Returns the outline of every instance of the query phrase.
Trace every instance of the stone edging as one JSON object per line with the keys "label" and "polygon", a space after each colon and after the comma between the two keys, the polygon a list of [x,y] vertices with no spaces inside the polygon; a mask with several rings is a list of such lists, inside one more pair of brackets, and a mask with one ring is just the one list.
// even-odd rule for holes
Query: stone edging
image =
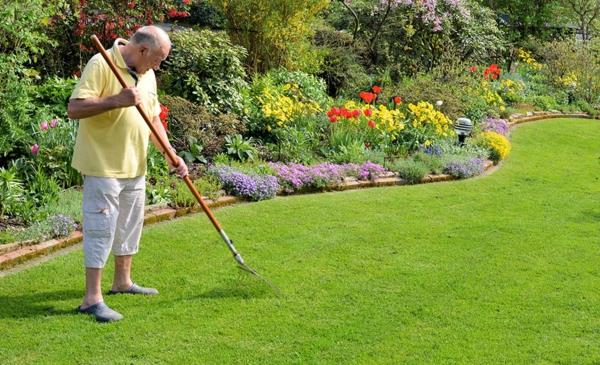
{"label": "stone edging", "polygon": [[[33,241],[19,242],[0,246],[0,270],[8,269],[31,259],[49,254],[60,249],[74,245],[82,241],[83,236],[81,231],[75,231],[69,237],[37,243]],[[176,218],[201,211],[201,207],[172,209],[166,206],[149,206],[145,212],[144,225],[152,224]],[[338,186],[333,187],[328,190],[335,190],[339,191],[375,187],[407,185],[406,181],[394,175],[390,175],[371,181],[349,180]],[[587,114],[583,113],[565,114],[558,112],[533,112],[526,115],[514,115],[509,118],[509,126],[512,127],[518,124],[544,119],[561,118],[592,118]],[[207,205],[212,209],[237,203],[241,201],[238,197],[225,196],[213,201],[206,199]],[[429,183],[456,180],[453,176],[445,174],[438,175],[428,175],[423,178],[420,183]],[[494,166],[492,161],[486,161],[485,171]]]}

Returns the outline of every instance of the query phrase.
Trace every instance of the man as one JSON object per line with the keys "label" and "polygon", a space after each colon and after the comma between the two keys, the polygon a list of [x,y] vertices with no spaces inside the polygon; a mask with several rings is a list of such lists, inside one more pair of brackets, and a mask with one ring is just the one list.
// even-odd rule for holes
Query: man
{"label": "man", "polygon": [[[119,321],[124,317],[104,304],[101,288],[102,272],[111,251],[115,257],[115,272],[110,294],[120,293],[149,295],[158,294],[157,289],[140,287],[131,280],[132,255],[138,251],[144,216],[146,160],[149,137],[162,153],[166,154],[134,105],[141,105],[168,148],[172,149],[159,118],[160,106],[157,97],[156,82],[154,72],[167,57],[171,48],[169,37],[163,30],[154,26],[147,26],[139,29],[129,41],[117,39],[108,53],[128,84],[133,85],[123,89],[100,53],[96,54],[87,64],[68,104],[68,118],[80,119],[72,166],[84,176],[83,209],[83,240],[86,274],[86,292],[78,311],[92,315],[100,322]],[[180,158],[175,172],[182,177],[187,175],[187,166]]]}

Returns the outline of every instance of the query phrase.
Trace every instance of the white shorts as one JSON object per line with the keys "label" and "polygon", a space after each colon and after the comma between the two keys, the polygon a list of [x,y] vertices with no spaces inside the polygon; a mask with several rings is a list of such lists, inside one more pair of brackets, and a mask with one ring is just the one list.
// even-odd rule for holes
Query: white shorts
{"label": "white shorts", "polygon": [[83,236],[84,258],[86,268],[104,268],[111,250],[115,256],[131,255],[137,253],[143,225],[145,197],[145,176],[123,179],[89,176],[84,176],[83,203]]}

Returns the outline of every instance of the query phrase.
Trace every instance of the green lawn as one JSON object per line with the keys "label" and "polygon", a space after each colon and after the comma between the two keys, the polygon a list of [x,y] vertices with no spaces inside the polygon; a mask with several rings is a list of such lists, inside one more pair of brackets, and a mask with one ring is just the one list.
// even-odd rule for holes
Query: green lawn
{"label": "green lawn", "polygon": [[[248,263],[279,286],[284,294],[278,298],[264,285],[238,269],[204,214],[146,228],[140,253],[135,260],[134,278],[141,284],[157,286],[162,293],[156,297],[106,296],[107,303],[125,315],[123,322],[100,325],[87,316],[72,313],[83,292],[82,252],[72,253],[26,271],[0,278],[0,363],[5,364],[416,364],[428,363],[587,364],[600,363],[600,123],[594,120],[554,120],[522,125],[512,133],[513,151],[497,172],[487,176],[455,182],[287,197],[217,210],[216,215]],[[104,288],[109,289],[112,266],[105,277]]]}

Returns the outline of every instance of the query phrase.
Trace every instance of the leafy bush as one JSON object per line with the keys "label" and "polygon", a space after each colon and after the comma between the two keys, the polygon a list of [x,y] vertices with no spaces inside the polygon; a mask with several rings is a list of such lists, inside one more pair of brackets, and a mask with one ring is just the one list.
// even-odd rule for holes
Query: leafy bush
{"label": "leafy bush", "polygon": [[241,47],[232,45],[226,33],[207,30],[196,31],[189,29],[173,32],[171,36],[174,47],[169,57],[165,62],[164,73],[160,80],[164,90],[171,95],[180,96],[204,106],[213,114],[227,112],[231,112],[241,115],[242,111],[242,98],[239,90],[246,87],[245,74],[242,62],[246,55],[246,51]]}
{"label": "leafy bush", "polygon": [[329,98],[326,93],[324,82],[316,77],[299,71],[292,72],[282,69],[278,69],[259,76],[255,76],[244,98],[249,117],[248,127],[253,134],[269,138],[272,131],[286,126],[301,118],[310,118],[323,109],[329,102]]}
{"label": "leafy bush", "polygon": [[202,146],[202,150],[205,156],[210,159],[218,153],[224,150],[225,142],[226,137],[245,132],[245,128],[242,122],[233,114],[212,114],[205,108],[180,97],[165,96],[160,99],[169,108],[168,125],[171,142],[178,151],[191,151],[193,147],[190,143],[190,138],[194,138]]}
{"label": "leafy bush", "polygon": [[56,118],[41,121],[32,126],[33,134],[33,144],[30,148],[32,162],[38,170],[49,176],[53,177],[61,187],[66,188],[81,184],[81,177],[78,171],[71,167],[71,163],[77,130],[77,124],[69,119],[63,120]]}
{"label": "leafy bush", "polygon": [[14,168],[8,170],[0,167],[0,219],[5,215],[12,216],[16,216],[19,205],[23,202],[25,190],[24,189],[21,181],[17,177],[16,172]]}
{"label": "leafy bush", "polygon": [[[219,198],[222,187],[218,179],[211,175],[206,175],[193,181],[194,185],[203,198],[203,199],[207,198],[213,200],[215,200]],[[186,184],[177,181],[175,184],[175,188],[173,193],[172,202],[175,207],[193,207],[199,204],[198,203],[195,197],[188,188]]]}
{"label": "leafy bush", "polygon": [[428,153],[426,148],[424,151],[420,151],[414,154],[412,158],[414,161],[423,163],[427,167],[429,171],[435,174],[441,174],[444,169],[442,156],[436,153]]}
{"label": "leafy bush", "polygon": [[571,41],[554,41],[546,43],[540,51],[542,60],[548,66],[543,68],[543,72],[548,78],[550,82],[554,83],[557,87],[568,90],[572,93],[575,98],[580,98],[590,103],[598,102],[600,93],[600,41],[596,37],[593,41],[578,43]]}
{"label": "leafy bush", "polygon": [[309,41],[313,31],[313,24],[317,14],[329,4],[328,0],[308,0],[299,2],[294,0],[247,0],[239,1],[211,0],[211,4],[215,5],[227,18],[230,35],[234,42],[248,50],[246,65],[250,73],[264,72],[279,67],[310,72],[316,71],[320,63],[318,53],[313,50]]}
{"label": "leafy bush", "polygon": [[395,163],[391,169],[397,173],[403,179],[412,184],[420,182],[426,175],[430,172],[428,166],[422,162],[409,159],[407,160],[400,160]]}
{"label": "leafy bush", "polygon": [[45,114],[53,118],[67,119],[67,108],[68,100],[78,80],[76,77],[64,78],[53,76],[46,79],[40,84],[34,87],[32,91],[35,99],[34,100],[38,110],[38,115]]}
{"label": "leafy bush", "polygon": [[315,154],[319,147],[322,133],[319,127],[322,123],[317,118],[298,118],[300,119],[296,122],[274,131],[276,143],[269,145],[271,153],[275,160],[286,162],[292,162],[308,164],[315,160]]}
{"label": "leafy bush", "polygon": [[490,159],[496,163],[505,158],[509,154],[511,147],[509,140],[504,136],[500,134],[493,132],[489,131],[487,132],[482,132],[478,138],[478,142],[481,146],[486,147],[489,151],[489,155]]}
{"label": "leafy bush", "polygon": [[345,32],[326,27],[322,27],[317,29],[313,42],[324,51],[324,59],[319,71],[318,76],[325,80],[328,94],[334,97],[340,95],[347,96],[353,96],[356,90],[360,90],[368,87],[372,82],[371,78],[367,73],[363,66],[359,63],[358,54],[366,52],[358,49],[351,35]]}
{"label": "leafy bush", "polygon": [[227,150],[227,154],[236,158],[240,161],[253,160],[257,155],[257,151],[253,144],[254,141],[251,137],[247,139],[240,134],[238,134],[231,136],[225,136],[225,146]]}

